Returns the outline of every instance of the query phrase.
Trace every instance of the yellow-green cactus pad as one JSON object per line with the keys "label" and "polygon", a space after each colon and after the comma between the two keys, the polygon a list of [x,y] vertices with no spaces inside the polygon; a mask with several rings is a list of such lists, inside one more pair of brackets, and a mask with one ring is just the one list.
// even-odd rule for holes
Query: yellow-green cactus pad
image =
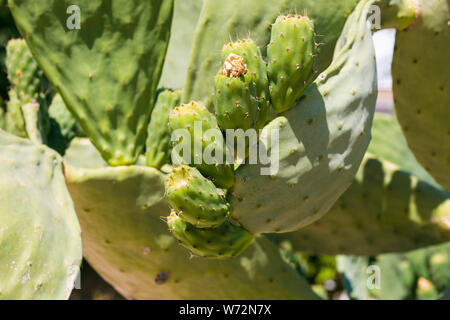
{"label": "yellow-green cactus pad", "polygon": [[[269,175],[262,175],[261,169],[268,169],[268,165],[263,164],[242,166],[236,173],[236,182],[232,195],[233,218],[252,233],[290,232],[304,227],[322,217],[351,184],[369,144],[371,128],[377,93],[375,57],[370,28],[367,23],[367,16],[374,1],[362,1],[349,19],[336,50],[334,62],[309,88],[297,106],[276,118],[265,127],[261,135],[261,141],[265,144],[272,162],[273,173]],[[272,139],[272,133],[278,131],[279,139]]]}
{"label": "yellow-green cactus pad", "polygon": [[[173,0],[116,0],[112,1],[94,0],[81,0],[76,2],[77,10],[71,0],[48,0],[44,1],[28,0],[9,0],[9,6],[20,31],[27,42],[34,57],[48,78],[58,90],[67,106],[108,163],[113,166],[135,164],[144,147],[148,124],[167,49],[173,12]],[[70,8],[74,9],[71,15],[67,13]],[[75,23],[78,17],[80,24]]]}
{"label": "yellow-green cactus pad", "polygon": [[27,140],[15,137],[0,130],[0,174],[1,178],[0,191],[0,299],[67,299],[73,289],[82,259],[80,227],[64,179],[61,159],[55,152],[43,146],[37,146]]}
{"label": "yellow-green cactus pad", "polygon": [[181,218],[197,228],[215,228],[221,225],[228,217],[231,211],[229,203],[227,202],[224,190],[219,189],[209,180],[203,177],[199,171],[195,168],[187,166],[175,167],[167,177],[166,186],[167,199],[170,206]]}
{"label": "yellow-green cactus pad", "polygon": [[[169,216],[169,208],[165,198],[164,175],[156,169],[144,167],[129,167],[81,169],[73,157],[71,163],[66,165],[67,182],[83,231],[84,256],[102,277],[127,298],[142,299],[312,299],[316,297],[305,280],[301,277],[283,261],[276,246],[264,238],[257,239],[241,256],[224,260],[208,260],[201,258],[191,258],[187,250],[179,245],[169,230],[165,217]],[[90,151],[83,157],[82,148],[78,146],[79,158],[86,162]],[[92,155],[94,163],[100,156]],[[67,155],[72,154],[69,148]]]}

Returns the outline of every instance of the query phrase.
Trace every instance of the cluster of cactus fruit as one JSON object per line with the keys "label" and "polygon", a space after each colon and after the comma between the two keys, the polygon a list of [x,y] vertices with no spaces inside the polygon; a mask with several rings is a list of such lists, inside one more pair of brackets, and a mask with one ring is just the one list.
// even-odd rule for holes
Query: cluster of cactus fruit
{"label": "cluster of cactus fruit", "polygon": [[[407,149],[420,153],[426,148],[415,132],[421,112],[405,116],[406,91],[412,89],[410,70],[406,71],[405,62],[413,52],[416,73],[438,63],[420,55],[421,51],[409,38],[418,35],[425,42],[429,33],[448,41],[449,5],[442,1],[339,0],[339,10],[321,10],[328,0],[294,0],[289,7],[274,0],[249,0],[233,5],[213,0],[204,0],[202,11],[186,13],[188,5],[180,0],[116,0],[108,5],[101,0],[81,0],[81,29],[68,31],[65,25],[67,1],[8,0],[9,7],[23,39],[11,40],[6,47],[6,66],[10,85],[6,109],[0,108],[0,172],[11,184],[1,187],[0,210],[0,252],[0,298],[68,298],[81,262],[80,226],[83,233],[83,255],[100,275],[126,298],[221,298],[260,298],[311,299],[327,295],[311,289],[303,277],[322,285],[326,277],[337,278],[340,271],[352,298],[437,298],[449,283],[448,247],[420,249],[450,241],[450,198],[446,181],[449,166],[444,133],[449,102],[444,79],[439,77],[428,83],[439,88],[434,113],[425,115],[438,123],[426,133],[444,136],[442,155],[434,145],[425,156],[415,154],[426,170],[421,169]],[[368,20],[376,3],[387,13],[382,25],[402,29],[393,68],[399,126],[395,118],[374,117],[377,91],[375,56]],[[358,277],[371,262],[384,266],[403,279],[393,291],[353,290],[367,279]],[[172,36],[191,15],[199,17],[188,68],[173,76],[174,66],[162,69],[185,45],[184,40]],[[322,272],[297,272],[288,265],[303,259],[280,253],[277,245],[288,241],[293,250],[314,253]],[[261,171],[267,163],[253,164],[250,158],[256,144],[262,144],[269,158],[278,160],[278,170],[264,176]],[[228,130],[244,133],[251,129],[256,131],[256,142],[248,137],[236,145],[229,145]],[[187,76],[184,90],[158,88],[183,73]],[[252,35],[223,45],[228,35],[243,35]],[[337,266],[320,254],[338,255]],[[46,250],[55,240],[65,244],[56,250]],[[23,231],[28,238],[10,251]],[[431,14],[439,11],[440,23],[430,23]],[[254,9],[259,19],[249,19],[244,13]],[[441,49],[431,53],[445,64]],[[418,111],[429,100],[416,99]],[[216,27],[225,31],[223,35],[210,34]],[[305,8],[305,15],[289,13]],[[406,253],[417,248],[428,253]],[[204,161],[203,154],[209,154],[212,161]],[[207,290],[195,289],[207,282]]]}
{"label": "cluster of cactus fruit", "polygon": [[[227,145],[222,137],[208,139],[194,130],[197,122],[204,132],[210,129],[221,130],[235,130],[262,129],[268,123],[271,106],[275,114],[283,113],[295,107],[299,99],[318,73],[314,68],[318,48],[313,22],[308,16],[296,15],[279,16],[272,26],[272,33],[267,52],[267,62],[263,59],[261,51],[255,42],[249,38],[226,44],[221,51],[223,64],[215,78],[215,89],[213,103],[215,111],[213,115],[202,102],[193,101],[174,108],[169,114],[169,127],[172,133],[179,129],[188,129],[191,138],[190,153],[185,165],[192,164],[196,168],[183,166],[175,168],[167,179],[167,196],[172,212],[168,219],[169,228],[178,240],[195,255],[211,258],[225,258],[237,256],[250,245],[253,237],[246,229],[229,220],[232,210],[225,195],[234,185],[234,177],[233,162],[240,155],[232,156],[232,163],[222,164],[227,161]],[[197,159],[213,145],[219,163],[205,164],[202,159]],[[252,141],[240,142],[245,150],[239,159],[245,163],[245,157],[249,155]],[[198,150],[194,149],[196,142],[203,147]],[[231,148],[239,150],[239,145]]]}

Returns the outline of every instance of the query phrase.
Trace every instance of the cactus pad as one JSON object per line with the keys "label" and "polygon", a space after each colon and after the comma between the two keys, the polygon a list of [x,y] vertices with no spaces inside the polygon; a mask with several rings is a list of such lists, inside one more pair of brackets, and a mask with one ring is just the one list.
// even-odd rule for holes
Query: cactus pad
{"label": "cactus pad", "polygon": [[448,55],[450,39],[450,28],[448,24],[450,20],[450,5],[448,0],[419,0],[420,7],[418,19],[409,29],[397,33],[392,71],[396,113],[410,148],[417,159],[439,184],[450,191],[450,101],[448,74],[450,73],[448,59]]}
{"label": "cactus pad", "polygon": [[27,140],[15,137],[0,130],[0,174],[3,182],[0,187],[0,299],[67,299],[72,291],[81,263],[81,233],[72,202],[65,185],[61,160],[55,152],[43,146],[37,146]]}
{"label": "cactus pad", "polygon": [[288,110],[292,108],[296,105],[299,98],[317,76],[317,72],[314,68],[317,52],[316,48],[317,46],[313,21],[306,16],[296,15],[290,15],[286,16],[279,16],[272,26],[271,39],[267,51],[269,85],[273,108],[276,113],[280,113]]}
{"label": "cactus pad", "polygon": [[152,167],[159,169],[164,165],[170,163],[171,137],[168,124],[170,111],[180,103],[181,97],[181,91],[176,91],[164,90],[158,94],[157,102],[152,112],[151,119],[148,129],[148,134],[146,146],[146,165]]}

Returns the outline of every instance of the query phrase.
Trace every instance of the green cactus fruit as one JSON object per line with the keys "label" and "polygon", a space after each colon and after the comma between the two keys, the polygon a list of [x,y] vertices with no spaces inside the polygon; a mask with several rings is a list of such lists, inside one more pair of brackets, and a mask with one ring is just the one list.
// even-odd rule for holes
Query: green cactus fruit
{"label": "green cactus fruit", "polygon": [[[9,5],[19,30],[25,38],[33,55],[51,83],[55,86],[69,109],[107,162],[113,166],[134,164],[145,147],[146,132],[168,44],[173,11],[173,0],[116,0],[112,2],[106,2],[102,0],[81,0],[76,2],[80,12],[73,7],[72,15],[67,14],[69,3],[64,4],[59,0],[42,1],[38,6],[34,0],[10,0]],[[79,27],[76,18],[80,18]]]}
{"label": "green cactus fruit", "polygon": [[267,49],[268,72],[269,80],[269,87],[273,108],[276,113],[281,113],[291,109],[296,105],[298,100],[316,77],[315,62],[317,53],[316,49],[318,45],[315,38],[314,22],[306,16],[301,15],[295,15],[279,16],[272,26],[271,39]]}
{"label": "green cactus fruit", "polygon": [[6,117],[5,112],[2,107],[2,102],[0,97],[0,129],[5,130],[6,130]]}
{"label": "green cactus fruit", "polygon": [[433,283],[435,284],[438,289],[443,290],[446,286],[450,285],[450,245],[447,245],[447,249],[446,251],[434,253],[429,260],[430,270],[432,278]]}
{"label": "green cactus fruit", "polygon": [[6,49],[7,54],[6,57],[6,63],[8,78],[17,97],[21,102],[22,105],[39,100],[41,84],[42,72],[38,66],[27,46],[25,40],[21,39],[13,39],[8,42]]}
{"label": "green cactus fruit", "polygon": [[353,299],[367,300],[367,299],[396,300],[413,299],[415,296],[415,290],[417,278],[415,271],[412,265],[405,255],[401,254],[387,254],[371,258],[363,256],[358,257],[354,256],[337,256],[338,266],[344,280],[344,284]]}
{"label": "green cactus fruit", "polygon": [[73,290],[69,300],[125,300],[114,288],[104,281],[86,261],[83,261],[81,268],[80,284],[81,290]]}
{"label": "green cactus fruit", "polygon": [[222,129],[241,129],[246,130],[252,128],[261,128],[268,122],[270,106],[270,96],[268,90],[268,83],[266,66],[261,54],[260,50],[254,41],[250,39],[246,39],[228,43],[222,48],[222,60],[224,63],[219,73],[215,79],[215,88],[214,101],[215,113],[219,124]]}
{"label": "green cactus fruit", "polygon": [[439,298],[439,294],[435,287],[433,283],[427,279],[420,277],[417,282],[416,295],[418,300],[436,300]]}
{"label": "green cactus fruit", "polygon": [[[222,260],[191,258],[185,248],[177,244],[176,240],[168,229],[167,222],[160,218],[170,215],[169,208],[165,198],[164,175],[156,169],[145,167],[105,167],[98,163],[103,160],[85,138],[80,145],[80,139],[74,139],[72,145],[77,144],[75,151],[67,149],[65,169],[67,183],[83,230],[84,255],[91,265],[104,279],[115,287],[124,297],[132,299],[312,299],[316,298],[306,281],[287,265],[281,258],[277,247],[264,237],[257,238],[239,258]],[[83,153],[83,147],[89,151]]]}
{"label": "green cactus fruit", "polygon": [[420,179],[429,183],[439,188],[439,186],[417,161],[412,153],[409,149],[401,128],[395,116],[390,114],[376,113],[374,119],[372,127],[372,139],[368,149],[368,152],[393,163],[399,166],[403,170],[411,173]]}
{"label": "green cactus fruit", "polygon": [[[314,224],[295,232],[272,237],[291,241],[296,249],[315,253],[328,254],[375,255],[383,253],[408,251],[426,246],[450,241],[450,195],[443,190],[435,187],[412,176],[390,162],[368,155],[364,161],[353,184],[348,190],[337,202],[327,215]],[[333,241],[328,240],[333,234]]]}
{"label": "green cactus fruit", "polygon": [[228,217],[230,213],[230,206],[226,200],[224,191],[218,188],[209,180],[203,177],[197,169],[186,166],[181,166],[173,169],[172,173],[167,178],[166,186],[168,203],[178,216],[184,220],[197,228],[215,228],[221,225]]}
{"label": "green cactus fruit", "polygon": [[173,235],[178,239],[180,244],[189,250],[193,255],[211,259],[222,259],[239,256],[252,242],[254,237],[248,231],[227,221],[218,227],[213,229],[209,229],[197,228],[181,218],[173,211],[168,218],[168,222],[169,228]]}
{"label": "green cactus fruit", "polygon": [[55,152],[43,146],[39,146],[27,140],[11,135],[0,130],[0,174],[1,178],[0,193],[0,300],[33,299],[67,299],[73,289],[82,259],[81,232],[72,201],[67,190],[63,174],[62,160]]}
{"label": "green cactus fruit", "polygon": [[[227,149],[221,132],[218,126],[215,116],[209,112],[205,105],[201,102],[193,102],[179,106],[172,110],[169,116],[169,126],[172,132],[172,139],[175,139],[175,143],[190,153],[190,156],[186,154],[180,154],[184,163],[194,166],[204,175],[211,178],[216,185],[221,188],[227,189],[233,186],[234,182],[234,174],[232,166],[228,164],[226,159]],[[177,135],[177,129],[186,129],[190,136]],[[210,159],[205,159],[204,154],[209,151]],[[204,137],[208,131],[212,133],[212,137]]]}
{"label": "green cactus fruit", "polygon": [[351,184],[366,151],[370,140],[370,133],[377,95],[376,82],[376,70],[371,31],[366,23],[372,1],[362,1],[349,20],[341,38],[348,41],[341,41],[336,50],[335,61],[309,88],[297,106],[271,121],[262,131],[260,138],[260,146],[265,145],[271,165],[263,164],[241,166],[236,172],[236,182],[230,199],[233,209],[233,218],[253,234],[295,231],[312,223],[326,214],[336,201]]}
{"label": "green cactus fruit", "polygon": [[449,65],[448,60],[448,55],[450,39],[450,28],[448,24],[450,20],[450,3],[445,0],[418,0],[417,20],[407,30],[397,33],[392,71],[393,75],[393,87],[396,113],[410,148],[417,159],[439,184],[450,191],[450,99],[448,84]]}
{"label": "green cactus fruit", "polygon": [[183,102],[188,102],[192,100],[201,100],[205,101],[210,98],[214,87],[214,77],[221,65],[221,56],[220,51],[222,47],[230,38],[247,38],[250,30],[252,38],[262,50],[263,57],[266,57],[266,48],[270,40],[271,26],[279,14],[286,14],[294,12],[307,12],[309,17],[315,21],[317,35],[321,35],[320,42],[325,44],[319,47],[320,54],[318,55],[317,68],[319,73],[326,69],[331,62],[335,46],[346,20],[361,0],[291,0],[287,1],[273,0],[218,1],[214,0],[204,0],[202,10],[195,31],[184,93]]}
{"label": "green cactus fruit", "polygon": [[164,165],[170,163],[171,155],[171,137],[168,125],[170,111],[181,102],[181,91],[177,91],[163,90],[158,96],[156,104],[152,112],[151,119],[148,129],[148,134],[146,146],[146,165],[152,167],[159,169]]}

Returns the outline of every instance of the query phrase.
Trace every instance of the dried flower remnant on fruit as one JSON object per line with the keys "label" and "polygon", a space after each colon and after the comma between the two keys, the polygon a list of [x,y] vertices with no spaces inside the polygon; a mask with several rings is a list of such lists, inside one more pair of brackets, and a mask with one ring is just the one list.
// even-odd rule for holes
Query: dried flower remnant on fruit
{"label": "dried flower remnant on fruit", "polygon": [[244,62],[244,58],[241,57],[235,54],[231,53],[226,59],[223,66],[222,65],[222,69],[221,73],[226,76],[232,78],[230,77],[238,78],[243,75],[247,72],[247,67],[245,63]]}

